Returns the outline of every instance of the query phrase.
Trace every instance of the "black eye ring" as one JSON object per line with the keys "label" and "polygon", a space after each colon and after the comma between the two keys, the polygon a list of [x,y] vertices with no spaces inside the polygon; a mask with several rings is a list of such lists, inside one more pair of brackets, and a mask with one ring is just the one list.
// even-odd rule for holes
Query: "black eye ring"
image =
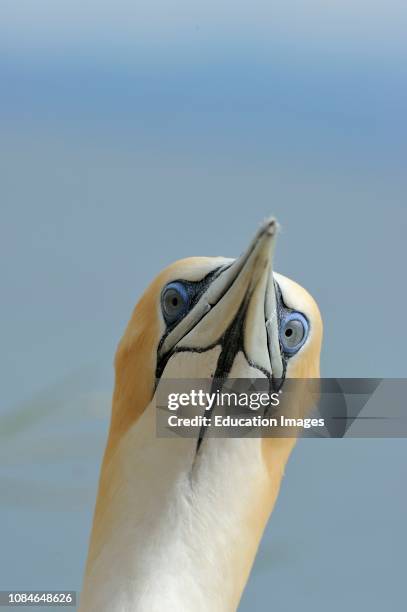
{"label": "black eye ring", "polygon": [[284,351],[288,355],[294,355],[303,345],[308,337],[309,329],[309,324],[306,318],[300,312],[291,312],[285,316],[281,322],[280,327],[280,341]]}
{"label": "black eye ring", "polygon": [[191,300],[189,293],[185,285],[177,280],[168,284],[163,290],[161,296],[161,306],[164,318],[167,324],[171,324],[181,319],[188,312]]}

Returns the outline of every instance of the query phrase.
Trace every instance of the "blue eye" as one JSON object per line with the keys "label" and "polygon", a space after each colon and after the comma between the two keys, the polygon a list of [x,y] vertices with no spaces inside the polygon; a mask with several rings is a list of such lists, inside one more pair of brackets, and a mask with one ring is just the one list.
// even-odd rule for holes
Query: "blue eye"
{"label": "blue eye", "polygon": [[168,284],[164,289],[161,296],[161,305],[164,317],[168,325],[175,322],[182,318],[188,311],[190,304],[190,297],[187,289],[183,283],[176,281]]}
{"label": "blue eye", "polygon": [[298,351],[304,343],[308,335],[309,329],[309,325],[307,320],[300,312],[290,312],[282,319],[280,327],[280,340],[285,353],[292,355]]}

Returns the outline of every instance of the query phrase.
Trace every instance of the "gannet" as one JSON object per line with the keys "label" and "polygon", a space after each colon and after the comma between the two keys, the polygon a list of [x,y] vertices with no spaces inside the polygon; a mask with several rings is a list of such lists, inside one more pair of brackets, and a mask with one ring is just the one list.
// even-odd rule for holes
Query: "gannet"
{"label": "gannet", "polygon": [[246,583],[267,521],[275,504],[286,463],[295,443],[295,438],[219,438],[200,435],[199,439],[158,437],[156,429],[156,393],[162,381],[178,379],[242,378],[265,377],[271,380],[319,377],[322,323],[317,304],[307,291],[293,281],[273,271],[273,253],[279,226],[273,218],[263,223],[244,253],[237,259],[218,257],[194,257],[178,261],[166,268],[154,279],[137,304],[118,347],[115,359],[115,380],[110,427],[102,465],[80,606],[81,612],[223,612],[236,610]]}

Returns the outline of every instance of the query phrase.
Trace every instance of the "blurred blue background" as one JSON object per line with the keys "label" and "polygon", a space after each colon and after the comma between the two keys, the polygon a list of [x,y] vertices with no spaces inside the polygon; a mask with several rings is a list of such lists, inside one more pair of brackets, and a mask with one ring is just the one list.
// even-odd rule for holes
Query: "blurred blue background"
{"label": "blurred blue background", "polygon": [[[276,269],[306,286],[319,301],[326,325],[322,370],[325,376],[406,376],[405,275],[406,195],[407,5],[398,0],[381,3],[350,0],[236,3],[222,1],[154,3],[37,0],[18,3],[2,2],[0,25],[1,327],[0,485],[1,489],[0,588],[80,589],[99,466],[107,428],[114,349],[137,298],[154,275],[169,262],[186,255],[238,255],[263,217],[274,213],[282,225]],[[286,478],[239,610],[324,611],[401,609],[405,598],[403,586],[407,542],[405,476],[407,445],[404,440],[304,440],[298,445],[287,468]]]}

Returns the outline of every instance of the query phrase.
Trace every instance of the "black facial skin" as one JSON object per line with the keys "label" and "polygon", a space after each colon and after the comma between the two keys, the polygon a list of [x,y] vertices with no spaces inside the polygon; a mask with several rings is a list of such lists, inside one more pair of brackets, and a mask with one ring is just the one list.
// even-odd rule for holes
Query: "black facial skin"
{"label": "black facial skin", "polygon": [[[181,279],[177,279],[171,282],[179,282],[183,284],[189,294],[190,300],[190,310],[194,307],[209,285],[224,271],[231,265],[228,265],[217,268],[208,274],[202,279],[198,281],[186,281]],[[176,352],[180,352],[180,349],[175,349],[157,358],[156,375],[156,380],[160,378],[170,356]],[[157,350],[157,356],[159,353],[161,347],[169,333],[173,330],[183,317],[167,326],[166,330],[159,343]],[[203,352],[199,350],[195,352]],[[206,348],[202,350],[209,350]]]}
{"label": "black facial skin", "polygon": [[[250,295],[246,294],[241,306],[230,326],[219,339],[209,346],[197,348],[182,347],[171,350],[157,359],[156,379],[160,378],[170,357],[177,352],[194,352],[201,353],[220,345],[222,349],[214,376],[218,378],[226,378],[229,372],[237,353],[241,351],[250,365],[259,370],[270,379],[269,373],[250,361],[244,350],[243,337],[244,323]],[[181,280],[177,281],[183,283],[190,296],[190,309],[192,309],[208,286],[226,268],[222,267],[215,270],[199,281],[194,282]],[[292,310],[285,305],[282,296],[281,289],[275,280],[275,287],[279,325]],[[160,349],[168,334],[174,329],[181,319],[168,326],[160,341],[157,351],[158,355]],[[282,353],[284,370],[282,380],[285,376],[286,365],[290,355],[284,353],[283,348],[280,343],[280,349]],[[279,388],[277,379],[273,386]]]}

